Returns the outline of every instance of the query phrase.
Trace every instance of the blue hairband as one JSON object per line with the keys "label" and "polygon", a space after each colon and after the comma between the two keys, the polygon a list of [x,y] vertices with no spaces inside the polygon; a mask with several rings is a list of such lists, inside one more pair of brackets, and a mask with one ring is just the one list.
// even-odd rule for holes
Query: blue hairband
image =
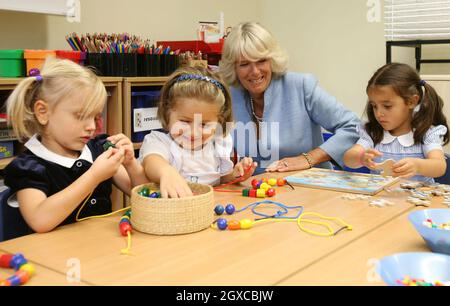
{"label": "blue hairband", "polygon": [[197,80],[209,82],[217,87],[225,94],[225,89],[223,85],[218,81],[209,77],[201,75],[193,74],[184,74],[175,79],[175,83],[176,83],[183,81],[192,80]]}

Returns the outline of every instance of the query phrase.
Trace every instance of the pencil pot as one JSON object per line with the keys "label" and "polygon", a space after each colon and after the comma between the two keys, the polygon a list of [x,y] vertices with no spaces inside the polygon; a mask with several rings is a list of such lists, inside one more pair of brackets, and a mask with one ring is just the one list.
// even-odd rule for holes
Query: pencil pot
{"label": "pencil pot", "polygon": [[25,66],[25,61],[23,56],[24,52],[23,50],[0,50],[0,77],[22,77],[26,75]]}
{"label": "pencil pot", "polygon": [[173,73],[179,66],[179,56],[177,55],[163,54],[159,56],[161,56],[161,75],[163,76],[167,76]]}
{"label": "pencil pot", "polygon": [[144,92],[131,92],[132,116],[132,122],[133,122],[131,138],[132,142],[142,142],[145,136],[152,130],[162,129],[161,122],[157,119],[157,106],[159,101],[160,95],[160,91],[146,91]]}
{"label": "pencil pot", "polygon": [[137,59],[137,64],[138,76],[160,76],[161,74],[161,64],[160,55],[150,54],[138,54]]}
{"label": "pencil pot", "polygon": [[159,191],[159,186],[155,184],[146,184],[133,188],[131,195],[131,222],[134,229],[145,233],[159,235],[173,235],[197,232],[207,228],[211,225],[214,219],[214,199],[212,187],[194,183],[188,183],[194,195],[193,197],[179,198],[151,198],[140,195],[139,192],[145,187],[152,191]]}
{"label": "pencil pot", "polygon": [[120,54],[116,54],[115,53],[117,62],[116,61],[117,67],[116,75],[118,76],[129,77],[133,77],[137,76],[137,57],[135,53],[118,53]]}
{"label": "pencil pot", "polygon": [[37,69],[41,70],[44,63],[47,57],[55,57],[57,53],[53,50],[25,50],[24,53],[24,57],[26,60],[26,65],[27,75],[29,75],[30,70],[33,69]]}
{"label": "pencil pot", "polygon": [[110,53],[105,53],[103,54],[104,66],[104,75],[107,76],[119,76],[118,71],[118,54]]}
{"label": "pencil pot", "polygon": [[86,60],[86,65],[92,67],[97,75],[104,76],[105,65],[104,60],[104,54],[100,53],[87,53]]}

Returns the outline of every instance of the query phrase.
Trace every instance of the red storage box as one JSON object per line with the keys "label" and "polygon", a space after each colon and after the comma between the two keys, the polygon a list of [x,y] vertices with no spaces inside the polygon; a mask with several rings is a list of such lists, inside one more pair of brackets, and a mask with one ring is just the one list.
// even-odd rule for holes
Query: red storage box
{"label": "red storage box", "polygon": [[208,55],[208,63],[216,65],[220,59],[220,55],[222,54],[222,50],[224,41],[224,39],[220,39],[219,43],[206,43],[202,40],[188,41],[161,41],[157,42],[157,46],[163,46],[163,48],[170,47],[174,51],[179,49],[181,52],[192,51],[196,53],[201,52]]}
{"label": "red storage box", "polygon": [[86,52],[76,51],[57,50],[56,53],[56,57],[59,58],[64,59],[68,59],[73,61],[81,65],[84,65],[86,57]]}

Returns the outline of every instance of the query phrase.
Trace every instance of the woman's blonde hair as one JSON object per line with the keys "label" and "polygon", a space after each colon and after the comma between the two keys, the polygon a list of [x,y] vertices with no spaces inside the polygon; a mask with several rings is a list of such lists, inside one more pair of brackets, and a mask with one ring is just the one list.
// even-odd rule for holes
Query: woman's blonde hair
{"label": "woman's blonde hair", "polygon": [[220,63],[220,72],[227,84],[234,86],[239,86],[241,85],[236,75],[235,66],[241,56],[251,61],[258,61],[262,59],[270,59],[272,71],[274,79],[280,77],[286,73],[288,59],[286,54],[281,48],[276,40],[271,33],[259,24],[254,22],[246,22],[239,24],[233,28],[225,40],[222,55],[222,59]]}
{"label": "woman's blonde hair", "polygon": [[34,106],[36,101],[41,100],[45,101],[51,107],[70,97],[83,95],[81,116],[82,119],[101,111],[105,104],[107,97],[105,88],[101,80],[89,69],[81,66],[71,61],[52,58],[48,58],[45,63],[38,77],[27,77],[20,82],[9,97],[7,101],[7,107],[8,119],[13,128],[17,138],[21,141],[25,141],[35,134],[41,135],[43,131],[43,127],[38,121],[34,113]]}
{"label": "woman's blonde hair", "polygon": [[231,97],[229,89],[223,81],[220,76],[202,67],[186,67],[180,68],[173,73],[163,87],[161,91],[161,96],[157,114],[162,126],[165,130],[169,130],[170,113],[174,108],[177,101],[182,98],[187,98],[198,99],[213,104],[221,106],[218,116],[219,125],[221,125],[224,137],[230,132],[231,126],[227,126],[227,122],[233,123]]}

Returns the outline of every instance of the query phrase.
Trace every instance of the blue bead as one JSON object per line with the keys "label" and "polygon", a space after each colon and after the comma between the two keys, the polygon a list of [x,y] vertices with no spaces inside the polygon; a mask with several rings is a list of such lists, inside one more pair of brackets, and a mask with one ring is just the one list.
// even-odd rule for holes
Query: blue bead
{"label": "blue bead", "polygon": [[221,218],[217,220],[217,225],[220,230],[226,230],[228,225],[227,222],[227,220],[222,218]]}
{"label": "blue bead", "polygon": [[228,215],[232,215],[235,211],[235,206],[232,204],[228,204],[225,209],[225,210]]}
{"label": "blue bead", "polygon": [[126,218],[124,218],[120,220],[119,224],[122,223],[130,223],[130,220]]}
{"label": "blue bead", "polygon": [[214,210],[216,214],[217,215],[221,215],[223,214],[225,210],[223,206],[219,204],[219,205],[216,206]]}
{"label": "blue bead", "polygon": [[15,254],[12,259],[10,264],[14,270],[18,270],[22,265],[27,263],[27,261],[22,254],[18,253],[19,254]]}
{"label": "blue bead", "polygon": [[159,193],[155,192],[153,193],[148,197],[153,198],[159,198]]}
{"label": "blue bead", "polygon": [[21,282],[19,277],[15,275],[14,275],[10,277],[9,276],[8,280],[11,284],[11,286],[20,286]]}

